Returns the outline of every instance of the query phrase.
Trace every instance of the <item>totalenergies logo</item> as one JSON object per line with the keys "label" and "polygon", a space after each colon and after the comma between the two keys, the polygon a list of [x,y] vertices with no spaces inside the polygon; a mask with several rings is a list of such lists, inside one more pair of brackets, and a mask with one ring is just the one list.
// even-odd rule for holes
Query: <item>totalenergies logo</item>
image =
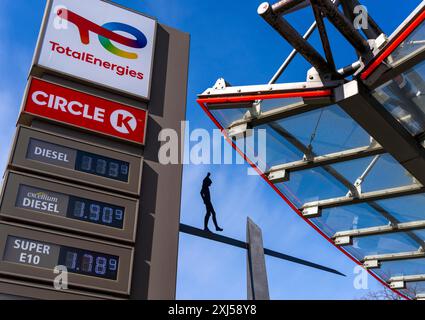
{"label": "totalenergies logo", "polygon": [[[98,35],[99,42],[108,51],[118,56],[129,59],[137,59],[138,57],[137,53],[125,51],[115,46],[112,41],[128,47],[141,49],[147,46],[147,38],[141,31],[127,24],[116,22],[110,22],[100,26],[85,18],[65,8],[61,8],[57,10],[57,15],[61,18],[72,23],[77,26],[80,34],[81,42],[87,46],[90,42],[90,31]],[[133,35],[135,39],[128,38],[113,31],[121,31]]]}

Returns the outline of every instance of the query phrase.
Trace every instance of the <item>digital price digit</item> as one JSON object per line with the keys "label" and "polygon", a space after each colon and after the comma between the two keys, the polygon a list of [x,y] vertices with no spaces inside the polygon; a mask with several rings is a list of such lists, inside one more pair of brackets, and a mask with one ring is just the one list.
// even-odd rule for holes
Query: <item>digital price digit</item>
{"label": "digital price digit", "polygon": [[68,212],[67,216],[73,219],[95,223],[116,228],[122,228],[124,221],[124,208],[91,200],[74,197],[70,197],[69,204]]}
{"label": "digital price digit", "polygon": [[129,163],[122,161],[109,158],[81,151],[77,151],[76,170],[100,176],[112,179],[121,181],[126,182],[128,181],[129,167]]}
{"label": "digital price digit", "polygon": [[106,254],[97,253],[73,248],[62,247],[60,254],[59,263],[65,265],[69,272],[111,279],[116,279],[118,268],[118,257]]}

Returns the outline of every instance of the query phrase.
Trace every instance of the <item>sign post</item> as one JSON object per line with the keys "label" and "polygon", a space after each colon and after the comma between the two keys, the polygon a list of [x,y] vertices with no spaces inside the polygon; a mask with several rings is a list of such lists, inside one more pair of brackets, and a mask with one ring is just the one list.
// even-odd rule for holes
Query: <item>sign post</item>
{"label": "sign post", "polygon": [[[48,0],[31,71],[20,112],[16,134],[2,188],[0,205],[0,293],[15,297],[50,299],[175,299],[182,171],[182,165],[163,165],[159,163],[158,133],[165,128],[180,131],[185,116],[189,49],[189,35],[164,25],[138,12],[101,0]],[[68,275],[68,288],[58,290],[54,285],[57,267],[64,267]]]}

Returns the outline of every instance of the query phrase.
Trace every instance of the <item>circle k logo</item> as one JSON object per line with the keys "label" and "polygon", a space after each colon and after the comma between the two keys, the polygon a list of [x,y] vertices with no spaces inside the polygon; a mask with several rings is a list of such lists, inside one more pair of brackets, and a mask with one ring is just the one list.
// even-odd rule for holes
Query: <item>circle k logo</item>
{"label": "circle k logo", "polygon": [[137,121],[135,116],[131,113],[125,110],[116,110],[111,114],[110,118],[110,122],[113,128],[117,131],[124,134],[128,134],[135,131],[137,127]]}
{"label": "circle k logo", "polygon": [[[147,43],[147,38],[141,31],[127,24],[116,22],[111,22],[100,26],[89,20],[65,8],[61,8],[57,11],[57,15],[61,18],[73,23],[78,29],[80,34],[81,42],[87,46],[90,42],[90,37],[89,33],[93,32],[98,35],[99,42],[104,48],[113,54],[128,59],[137,59],[138,57],[137,53],[125,51],[115,46],[112,41],[128,47],[140,49],[146,47]],[[133,35],[135,39],[128,38],[113,31],[121,31]]]}

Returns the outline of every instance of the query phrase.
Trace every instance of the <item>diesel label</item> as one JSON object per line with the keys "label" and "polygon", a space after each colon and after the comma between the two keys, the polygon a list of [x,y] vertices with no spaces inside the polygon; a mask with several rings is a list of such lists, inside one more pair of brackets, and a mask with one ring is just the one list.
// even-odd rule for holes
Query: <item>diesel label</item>
{"label": "diesel label", "polygon": [[76,150],[62,146],[31,138],[29,144],[27,154],[27,158],[30,159],[63,167],[72,169],[75,165],[76,154],[77,154]]}

